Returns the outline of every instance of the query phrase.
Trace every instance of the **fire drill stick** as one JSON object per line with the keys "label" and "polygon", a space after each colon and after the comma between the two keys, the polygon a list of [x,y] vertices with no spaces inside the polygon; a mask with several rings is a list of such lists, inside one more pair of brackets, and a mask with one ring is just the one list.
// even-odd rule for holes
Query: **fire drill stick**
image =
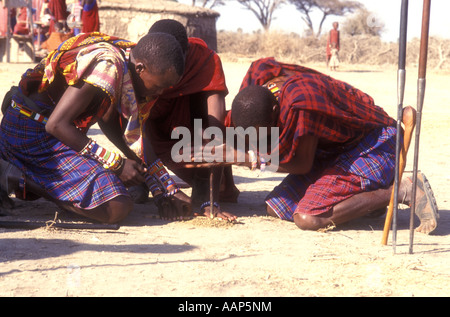
{"label": "fire drill stick", "polygon": [[30,230],[39,228],[48,227],[67,229],[90,230],[117,230],[121,227],[117,224],[109,224],[77,223],[60,223],[54,222],[34,221],[30,222],[26,221],[0,221],[0,228],[17,229],[25,229]]}
{"label": "fire drill stick", "polygon": [[416,197],[417,177],[418,167],[419,147],[421,123],[422,111],[424,101],[426,81],[426,74],[428,47],[430,12],[431,0],[424,0],[423,5],[422,26],[420,47],[418,80],[417,87],[417,114],[416,123],[415,146],[414,151],[413,174],[413,179],[412,202],[410,212],[410,226],[409,253],[412,254],[413,252],[414,224],[414,217],[416,205]]}

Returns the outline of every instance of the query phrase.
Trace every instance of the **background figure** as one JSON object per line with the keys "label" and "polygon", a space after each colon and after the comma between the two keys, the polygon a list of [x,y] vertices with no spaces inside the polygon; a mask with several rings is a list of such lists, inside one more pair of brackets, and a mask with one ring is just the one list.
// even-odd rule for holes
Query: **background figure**
{"label": "background figure", "polygon": [[27,35],[31,32],[30,31],[28,23],[28,14],[27,7],[21,7],[17,12],[15,25],[13,29],[13,33],[15,34],[22,35]]}
{"label": "background figure", "polygon": [[83,8],[81,19],[82,23],[82,32],[84,33],[93,32],[97,31],[96,32],[100,31],[100,25],[99,18],[97,1],[95,0],[81,0],[81,5]]}
{"label": "background figure", "polygon": [[332,56],[332,52],[333,44],[338,53],[340,49],[340,34],[338,29],[339,25],[338,22],[334,22],[333,25],[333,29],[329,32],[327,40],[326,54],[326,58],[327,68],[329,65],[329,63]]}
{"label": "background figure", "polygon": [[70,28],[75,36],[81,33],[81,28],[82,24],[81,17],[83,8],[80,0],[75,0],[73,3],[68,6],[68,10],[70,11],[70,14],[67,19],[67,23]]}
{"label": "background figure", "polygon": [[54,26],[56,22],[58,22],[62,23],[64,28],[66,27],[66,20],[68,16],[69,12],[67,10],[66,0],[50,0],[48,4],[48,6],[49,12],[52,17],[51,22],[50,20],[49,34],[56,30]]}
{"label": "background figure", "polygon": [[16,24],[17,22],[17,12],[16,8],[11,8],[10,11],[9,16],[10,14],[10,22],[11,27],[10,31],[13,32]]}
{"label": "background figure", "polygon": [[331,49],[331,57],[329,63],[329,67],[330,69],[336,71],[339,66],[340,61],[339,60],[339,55],[338,50],[335,45],[335,43],[333,43],[332,46],[333,46]]}

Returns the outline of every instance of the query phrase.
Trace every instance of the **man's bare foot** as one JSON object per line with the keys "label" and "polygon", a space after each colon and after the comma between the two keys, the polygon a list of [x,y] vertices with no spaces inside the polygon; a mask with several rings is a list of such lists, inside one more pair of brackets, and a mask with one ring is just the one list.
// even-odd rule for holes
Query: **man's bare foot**
{"label": "man's bare foot", "polygon": [[228,212],[221,210],[221,209],[219,205],[215,203],[212,209],[213,211],[213,215],[211,215],[211,207],[205,203],[199,208],[201,209],[200,213],[194,213],[194,216],[198,217],[199,216],[204,216],[210,218],[217,218],[221,220],[225,220],[231,222],[233,222],[237,220],[237,216]]}
{"label": "man's bare foot", "polygon": [[[436,229],[437,225],[437,221],[439,217],[438,210],[435,198],[433,192],[429,183],[427,179],[423,173],[419,172],[417,174],[416,204],[415,207],[415,213],[420,221],[420,225],[416,229],[416,231],[426,234],[430,234]],[[407,177],[409,181],[412,182],[412,178]]]}

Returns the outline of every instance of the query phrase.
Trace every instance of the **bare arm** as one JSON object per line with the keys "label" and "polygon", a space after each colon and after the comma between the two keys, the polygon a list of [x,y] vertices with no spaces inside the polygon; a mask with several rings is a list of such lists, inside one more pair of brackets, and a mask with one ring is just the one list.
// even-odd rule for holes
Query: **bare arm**
{"label": "bare arm", "polygon": [[292,159],[288,162],[280,165],[277,171],[282,172],[293,174],[303,174],[307,173],[311,170],[314,160],[316,150],[318,142],[318,138],[314,136],[304,136],[300,137],[298,146]]}
{"label": "bare arm", "polygon": [[208,122],[208,126],[215,126],[221,128],[224,132],[224,122],[226,113],[225,106],[225,99],[222,94],[217,92],[212,93],[208,94],[207,99]]}
{"label": "bare arm", "polygon": [[[88,105],[92,102],[98,92],[98,88],[80,81],[78,85],[74,86],[70,86],[66,89],[49,118],[45,128],[47,132],[57,138],[62,142],[79,153],[86,145],[90,141],[87,135],[81,132],[73,123],[76,118],[87,109]],[[124,168],[120,169],[120,177],[126,185],[132,185],[141,183],[145,180],[141,174],[146,170],[141,165],[134,161],[125,160]],[[117,133],[112,129],[107,130],[111,135],[106,135],[112,138],[112,142],[118,142],[119,146],[125,150],[124,154],[129,155],[131,151],[122,146],[125,144],[120,145],[120,138],[116,138],[118,132],[122,133],[120,127],[117,123]],[[118,119],[118,116],[113,115],[114,110],[112,106],[104,117],[112,122],[114,118]]]}
{"label": "bare arm", "polygon": [[110,107],[108,110],[98,123],[102,131],[107,137],[127,158],[132,159],[138,162],[142,162],[137,156],[128,146],[125,141],[123,137],[123,130],[121,126],[121,122],[120,115],[114,108],[115,107]]}
{"label": "bare arm", "polygon": [[45,128],[48,133],[56,137],[62,142],[76,151],[81,151],[88,142],[89,138],[79,130],[73,123],[73,122],[81,113],[85,111],[93,99],[98,89],[91,85],[83,83],[78,84],[80,85],[73,86],[69,86],[65,91],[49,118]]}

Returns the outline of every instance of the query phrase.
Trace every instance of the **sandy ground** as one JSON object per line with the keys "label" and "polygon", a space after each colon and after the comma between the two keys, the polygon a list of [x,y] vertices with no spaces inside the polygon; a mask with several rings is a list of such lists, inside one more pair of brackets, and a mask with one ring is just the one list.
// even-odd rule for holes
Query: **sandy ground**
{"label": "sandy ground", "polygon": [[[169,222],[158,219],[156,209],[152,202],[136,206],[134,211],[121,225],[120,230],[73,230],[49,228],[30,230],[0,228],[0,296],[214,296],[279,297],[302,296],[450,296],[450,203],[447,191],[450,187],[449,158],[450,92],[448,88],[449,75],[429,71],[421,132],[419,168],[426,174],[434,191],[440,211],[440,224],[432,235],[415,234],[413,254],[408,254],[409,234],[409,209],[400,205],[396,253],[394,254],[390,235],[387,247],[381,245],[384,217],[373,219],[363,218],[326,232],[307,232],[297,229],[294,224],[265,216],[264,197],[285,175],[267,173],[260,175],[239,167],[233,167],[236,183],[241,192],[238,204],[222,204],[222,208],[239,216],[238,223],[232,224],[217,220],[208,222],[197,220],[178,222]],[[331,73],[334,77],[342,79],[372,95],[392,116],[396,117],[396,68],[376,68],[342,65],[339,72]],[[15,200],[17,207],[0,220],[53,220],[57,211],[60,221],[78,222],[83,220],[62,212],[53,204],[43,200],[27,203]],[[230,93],[226,100],[229,106],[249,65],[248,61],[223,62]],[[16,84],[28,64],[0,64],[0,96],[12,84]],[[417,68],[407,69],[407,86],[405,104],[416,105]],[[107,145],[97,128],[92,131],[99,143]],[[412,151],[410,151],[408,167],[412,166]]]}

